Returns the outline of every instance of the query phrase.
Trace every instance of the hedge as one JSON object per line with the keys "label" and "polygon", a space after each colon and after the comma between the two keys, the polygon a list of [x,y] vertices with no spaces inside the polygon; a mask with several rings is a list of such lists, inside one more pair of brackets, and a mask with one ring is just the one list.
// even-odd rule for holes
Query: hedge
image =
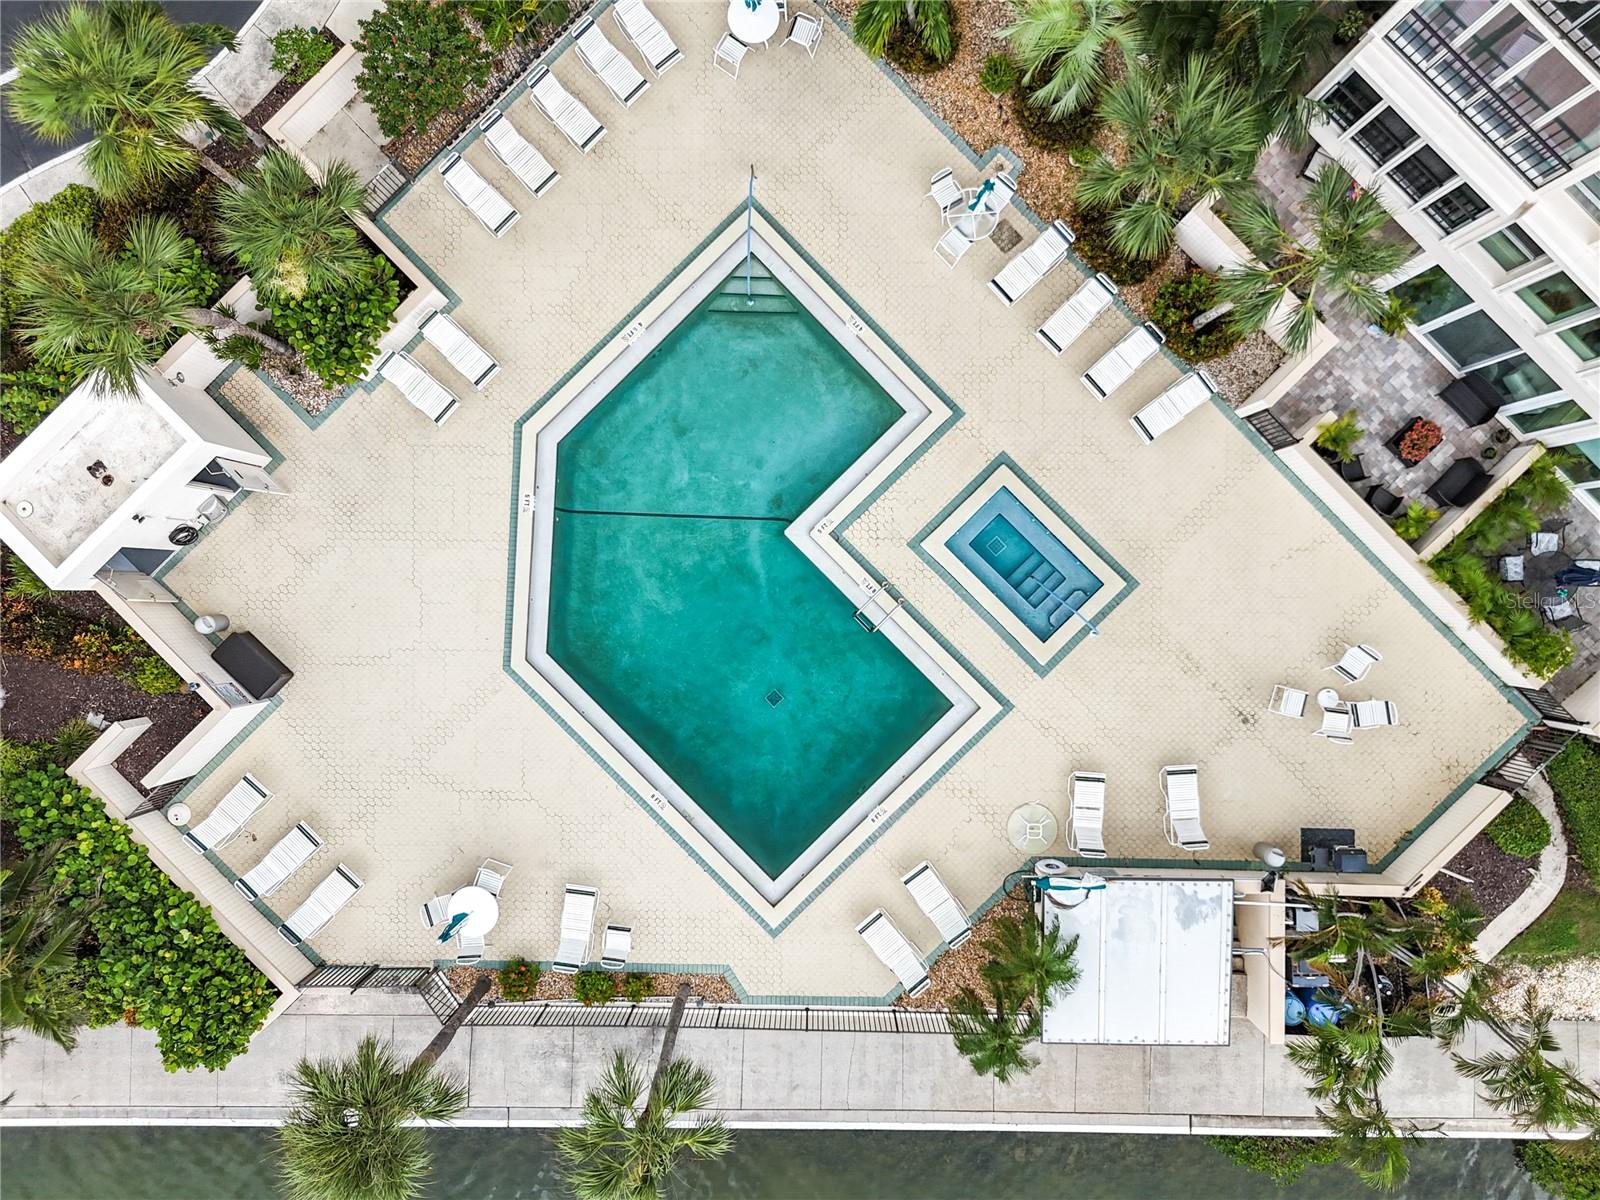
{"label": "hedge", "polygon": [[1551,829],[1545,818],[1531,802],[1520,796],[1513,799],[1485,828],[1484,833],[1505,854],[1526,858],[1537,856],[1550,843]]}
{"label": "hedge", "polygon": [[1600,881],[1600,749],[1586,739],[1576,737],[1548,766],[1548,777],[1556,793],[1565,831],[1571,850],[1580,860],[1592,880]]}
{"label": "hedge", "polygon": [[1534,1183],[1558,1200],[1600,1200],[1600,1143],[1591,1139],[1577,1142],[1558,1142],[1535,1140],[1519,1142],[1515,1152],[1520,1163]]}

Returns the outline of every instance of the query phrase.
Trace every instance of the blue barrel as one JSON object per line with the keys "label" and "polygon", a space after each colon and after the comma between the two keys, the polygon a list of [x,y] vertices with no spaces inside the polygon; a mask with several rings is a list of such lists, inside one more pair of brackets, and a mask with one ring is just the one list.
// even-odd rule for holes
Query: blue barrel
{"label": "blue barrel", "polygon": [[1285,991],[1285,1027],[1290,1028],[1303,1025],[1306,1018],[1306,1007],[1299,997],[1295,995],[1293,991]]}

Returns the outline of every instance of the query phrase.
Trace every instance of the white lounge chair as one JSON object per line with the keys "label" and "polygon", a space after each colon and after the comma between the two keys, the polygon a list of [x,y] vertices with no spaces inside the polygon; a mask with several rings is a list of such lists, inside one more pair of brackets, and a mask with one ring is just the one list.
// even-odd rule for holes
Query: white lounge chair
{"label": "white lounge chair", "polygon": [[248,899],[263,898],[270,895],[308,861],[322,845],[322,840],[308,824],[300,822],[280,839],[255,867],[234,882],[235,888]]}
{"label": "white lounge chair", "polygon": [[455,371],[468,381],[474,389],[481,390],[499,371],[499,365],[452,317],[441,310],[435,312],[425,319],[420,328],[423,337],[443,355]]}
{"label": "white lounge chair", "polygon": [[605,127],[583,103],[569,93],[547,67],[539,67],[529,81],[529,100],[583,153],[588,154],[606,132]]}
{"label": "white lounge chair", "polygon": [[1131,378],[1138,368],[1155,356],[1164,340],[1164,336],[1154,325],[1147,322],[1133,329],[1086,371],[1081,378],[1085,386],[1100,399],[1104,399]]}
{"label": "white lounge chair", "polygon": [[1177,426],[1184,417],[1210,400],[1217,390],[1214,382],[1206,372],[1197,369],[1189,372],[1157,396],[1130,419],[1130,424],[1145,443],[1149,444],[1162,434]]}
{"label": "white lounge chair", "polygon": [[253,815],[273,797],[273,793],[251,774],[246,773],[239,782],[227,792],[208,816],[198,824],[184,833],[184,839],[196,853],[203,854],[208,850],[215,851],[227,845],[243,828]]}
{"label": "white lounge chair", "polygon": [[440,168],[440,175],[448,188],[496,238],[502,237],[520,218],[520,213],[459,154],[452,154]]}
{"label": "white lounge chair", "polygon": [[1210,847],[1201,825],[1197,766],[1193,764],[1165,766],[1161,772],[1161,783],[1165,804],[1165,832],[1169,843],[1190,852],[1204,851]]}
{"label": "white lounge chair", "polygon": [[620,970],[625,967],[631,948],[631,927],[609,924],[604,927],[600,962],[603,969]]}
{"label": "white lounge chair", "polygon": [[1377,700],[1367,700],[1350,703],[1349,708],[1353,727],[1357,729],[1398,725],[1397,709],[1392,702]]}
{"label": "white lounge chair", "polygon": [[279,932],[291,945],[298,945],[321,931],[363,886],[363,881],[341,862],[313,891],[306,899],[279,927]]}
{"label": "white lounge chair", "polygon": [[914,997],[926,989],[930,982],[921,958],[910,941],[902,934],[882,908],[875,910],[856,929],[883,964],[891,970],[899,980],[907,996]]}
{"label": "white lounge chair", "polygon": [[536,147],[523,136],[510,120],[497,110],[490,110],[481,123],[485,142],[496,158],[517,177],[520,183],[536,198],[542,196],[561,176]]}
{"label": "white lounge chair", "polygon": [[432,929],[444,923],[449,916],[449,904],[452,897],[450,893],[431,898],[421,906],[422,921],[425,928]]}
{"label": "white lounge chair", "polygon": [[1103,858],[1107,856],[1103,841],[1103,826],[1106,780],[1105,774],[1076,771],[1071,776],[1072,803],[1068,845],[1078,857]]}
{"label": "white lounge chair", "polygon": [[1306,691],[1282,685],[1275,685],[1268,706],[1268,711],[1283,716],[1295,719],[1303,718],[1306,711],[1309,696]]}
{"label": "white lounge chair", "polygon": [[658,77],[683,59],[683,55],[661,23],[646,6],[643,0],[618,0],[613,9],[614,17],[623,35],[640,54],[649,69]]}
{"label": "white lounge chair", "polygon": [[809,13],[799,13],[792,21],[789,33],[782,45],[794,43],[803,49],[814,59],[823,31],[823,25],[820,19]]}
{"label": "white lounge chair", "polygon": [[990,281],[989,288],[1008,308],[1020,299],[1066,258],[1074,236],[1064,222],[1056,221],[1041,232],[1029,248],[1015,256],[999,274]]}
{"label": "white lounge chair", "polygon": [[485,938],[481,935],[470,935],[463,933],[457,935],[458,950],[456,960],[459,965],[471,965],[481,960],[486,948]]}
{"label": "white lounge chair", "polygon": [[579,59],[599,81],[603,83],[616,99],[626,107],[631,107],[649,88],[649,83],[633,64],[611,42],[591,18],[587,18],[574,29],[574,46]]}
{"label": "white lounge chair", "polygon": [[1347,706],[1338,705],[1323,710],[1323,718],[1321,727],[1313,731],[1313,735],[1322,737],[1336,744],[1352,744],[1352,732],[1354,725],[1354,718]]}
{"label": "white lounge chair", "polygon": [[967,915],[929,861],[924,861],[902,877],[902,881],[921,911],[928,917],[938,931],[943,942],[952,949],[964,943],[971,936],[971,925]]}
{"label": "white lounge chair", "polygon": [[713,56],[714,66],[723,73],[737,80],[740,67],[748,50],[747,46],[729,33],[724,33],[714,47]]}
{"label": "white lounge chair", "polygon": [[498,897],[505,880],[513,866],[490,858],[485,860],[477,870],[474,880],[474,885],[488,891]]}
{"label": "white lounge chair", "polygon": [[1382,656],[1377,650],[1366,644],[1347,646],[1340,661],[1326,668],[1338,674],[1348,682],[1359,682],[1376,664],[1382,661]]}
{"label": "white lounge chair", "polygon": [[1110,308],[1117,294],[1116,284],[1105,274],[1097,274],[1081,284],[1074,292],[1037,331],[1036,336],[1057,358],[1076,341],[1100,315]]}
{"label": "white lounge chair", "polygon": [[940,260],[953,269],[964,255],[975,243],[958,226],[952,225],[944,233],[935,245],[934,252]]}
{"label": "white lounge chair", "polygon": [[953,170],[947,167],[935,172],[930,181],[930,189],[927,195],[939,205],[942,214],[956,204],[962,201],[963,191],[954,176]]}
{"label": "white lounge chair", "polygon": [[574,974],[588,961],[592,930],[597,908],[597,888],[569,884],[565,890],[559,946],[551,967],[558,973]]}
{"label": "white lounge chair", "polygon": [[442,425],[460,404],[458,398],[403,352],[393,352],[380,365],[379,374],[396,386],[409,402],[437,425]]}

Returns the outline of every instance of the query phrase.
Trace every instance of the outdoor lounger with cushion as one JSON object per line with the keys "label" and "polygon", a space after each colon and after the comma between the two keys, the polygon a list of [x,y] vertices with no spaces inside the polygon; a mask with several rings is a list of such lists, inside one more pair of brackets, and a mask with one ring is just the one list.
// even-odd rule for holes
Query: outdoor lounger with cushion
{"label": "outdoor lounger with cushion", "polygon": [[615,19],[624,36],[640,54],[652,72],[658,77],[684,57],[662,24],[646,6],[643,0],[618,0],[613,9]]}
{"label": "outdoor lounger with cushion", "polygon": [[439,350],[453,369],[470,383],[473,388],[479,390],[497,374],[500,368],[497,362],[444,311],[436,311],[421,324],[421,332],[425,340]]}
{"label": "outdoor lounger with cushion", "polygon": [[1204,851],[1210,847],[1201,825],[1197,766],[1193,764],[1165,766],[1161,772],[1161,783],[1165,804],[1165,832],[1169,843],[1191,852]]}
{"label": "outdoor lounger with cushion", "polygon": [[914,947],[881,908],[868,916],[856,929],[877,956],[898,978],[908,997],[914,997],[926,989],[930,981],[921,959]]}
{"label": "outdoor lounger with cushion", "polygon": [[410,403],[426,415],[437,425],[442,425],[459,404],[458,398],[403,352],[395,352],[388,356],[380,366],[379,373],[398,388]]}
{"label": "outdoor lounger with cushion", "polygon": [[197,825],[183,833],[185,840],[198,853],[220,849],[235,837],[252,816],[273,797],[273,793],[247,772],[240,781],[228,791],[209,815]]}
{"label": "outdoor lounger with cushion", "polygon": [[610,41],[590,17],[580,23],[574,31],[574,43],[578,58],[607,88],[619,102],[630,108],[650,86],[648,82],[632,63]]}
{"label": "outdoor lounger with cushion", "polygon": [[1030,247],[1013,258],[1001,272],[989,282],[990,288],[1008,308],[1020,299],[1052,270],[1065,260],[1074,236],[1064,222],[1057,221],[1041,232]]}
{"label": "outdoor lounger with cushion", "polygon": [[559,946],[552,963],[552,969],[560,973],[575,974],[588,960],[592,930],[597,908],[597,888],[569,884],[565,890]]}
{"label": "outdoor lounger with cushion", "polygon": [[547,67],[540,67],[529,80],[529,99],[582,153],[588,153],[604,134],[606,129],[583,104],[568,92]]}
{"label": "outdoor lounger with cushion", "polygon": [[622,970],[626,965],[631,949],[631,927],[608,924],[603,931],[601,958],[601,967],[608,970]]}
{"label": "outdoor lounger with cushion", "polygon": [[492,110],[481,123],[484,134],[484,140],[493,154],[536,198],[543,195],[560,178],[559,174],[534,145],[528,141],[502,113]]}
{"label": "outdoor lounger with cushion", "polygon": [[954,948],[967,940],[971,933],[971,925],[966,913],[956,900],[930,862],[924,861],[903,877],[902,881],[923,913],[930,919],[949,948]]}
{"label": "outdoor lounger with cushion", "polygon": [[363,881],[341,862],[316,888],[307,898],[279,927],[279,933],[294,946],[320,932],[363,886]]}
{"label": "outdoor lounger with cushion", "polygon": [[1058,358],[1097,318],[1110,307],[1117,294],[1116,285],[1105,274],[1097,274],[1080,285],[1076,290],[1037,331],[1037,337]]}
{"label": "outdoor lounger with cushion", "polygon": [[1348,682],[1356,682],[1362,679],[1372,667],[1382,660],[1381,654],[1368,645],[1347,646],[1341,661],[1326,668],[1337,673]]}
{"label": "outdoor lounger with cushion", "polygon": [[1203,370],[1192,370],[1160,394],[1130,419],[1130,424],[1145,443],[1149,444],[1162,434],[1177,426],[1185,416],[1208,401],[1216,392],[1215,384]]}
{"label": "outdoor lounger with cushion", "polygon": [[496,238],[503,236],[519,219],[520,213],[459,154],[452,154],[440,169],[440,175],[448,188]]}
{"label": "outdoor lounger with cushion", "polygon": [[1071,779],[1071,793],[1072,801],[1069,840],[1070,847],[1079,857],[1102,858],[1107,857],[1103,842],[1103,826],[1106,778],[1102,773],[1073,772]]}
{"label": "outdoor lounger with cushion", "polygon": [[1354,728],[1365,728],[1383,726],[1394,726],[1398,724],[1397,710],[1392,702],[1376,700],[1355,701],[1349,706]]}
{"label": "outdoor lounger with cushion", "polygon": [[1099,398],[1103,400],[1132,377],[1138,368],[1155,356],[1165,338],[1155,326],[1147,322],[1133,329],[1086,371],[1081,378],[1085,386]]}
{"label": "outdoor lounger with cushion", "polygon": [[268,896],[286,881],[315,854],[322,844],[321,839],[309,825],[301,821],[280,839],[259,863],[234,883],[235,888],[249,900]]}

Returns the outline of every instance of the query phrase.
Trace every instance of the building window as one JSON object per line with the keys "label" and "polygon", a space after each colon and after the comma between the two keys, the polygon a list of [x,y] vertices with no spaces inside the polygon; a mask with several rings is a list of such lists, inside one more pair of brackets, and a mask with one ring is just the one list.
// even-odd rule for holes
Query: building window
{"label": "building window", "polygon": [[1489,211],[1489,206],[1468,184],[1462,184],[1427,206],[1424,211],[1445,234],[1461,228]]}
{"label": "building window", "polygon": [[1517,343],[1486,314],[1478,309],[1430,330],[1425,334],[1462,370],[1518,350]]}
{"label": "building window", "polygon": [[1600,92],[1592,91],[1541,127],[1540,131],[1569,165],[1600,145]]}
{"label": "building window", "polygon": [[1545,254],[1536,242],[1515,222],[1477,243],[1501,269],[1508,272],[1545,258]]}
{"label": "building window", "polygon": [[1456,284],[1443,267],[1436,265],[1394,287],[1391,291],[1416,310],[1414,324],[1424,326],[1471,303],[1471,297]]}
{"label": "building window", "polygon": [[1546,372],[1524,352],[1476,369],[1470,373],[1488,382],[1507,402],[1523,401],[1557,392],[1559,388]]}
{"label": "building window", "polygon": [[1586,212],[1596,223],[1600,225],[1600,173],[1595,173],[1567,187],[1566,191]]}
{"label": "building window", "polygon": [[1383,165],[1416,140],[1417,134],[1393,109],[1386,107],[1370,120],[1363,124],[1353,135],[1353,141],[1378,165]]}
{"label": "building window", "polygon": [[1503,91],[1504,97],[1516,112],[1535,122],[1585,89],[1587,83],[1582,73],[1559,51],[1552,50],[1539,56],[1507,83]]}
{"label": "building window", "polygon": [[1324,96],[1324,101],[1335,124],[1342,130],[1346,130],[1370,112],[1380,103],[1381,97],[1358,73],[1353,72]]}
{"label": "building window", "polygon": [[1544,45],[1544,40],[1513,7],[1505,10],[1478,33],[1468,38],[1463,48],[1468,60],[1477,71],[1491,79],[1505,72]]}
{"label": "building window", "polygon": [[1564,398],[1550,405],[1517,413],[1502,414],[1521,434],[1527,435],[1581,422],[1589,418],[1587,411],[1575,400]]}
{"label": "building window", "polygon": [[1559,337],[1582,361],[1589,362],[1600,358],[1600,318],[1596,318],[1559,332]]}
{"label": "building window", "polygon": [[1545,324],[1552,324],[1596,308],[1595,301],[1564,272],[1557,272],[1517,290],[1517,295]]}
{"label": "building window", "polygon": [[1456,172],[1442,157],[1429,146],[1422,146],[1416,152],[1404,159],[1389,170],[1388,177],[1414,202],[1437,190],[1455,177]]}

